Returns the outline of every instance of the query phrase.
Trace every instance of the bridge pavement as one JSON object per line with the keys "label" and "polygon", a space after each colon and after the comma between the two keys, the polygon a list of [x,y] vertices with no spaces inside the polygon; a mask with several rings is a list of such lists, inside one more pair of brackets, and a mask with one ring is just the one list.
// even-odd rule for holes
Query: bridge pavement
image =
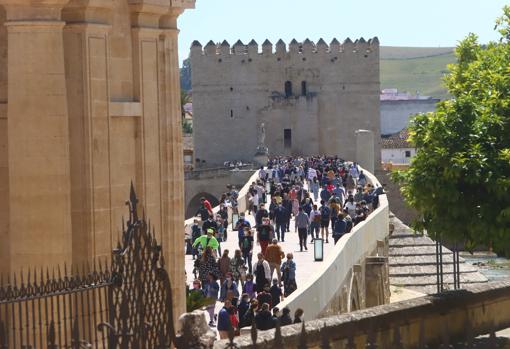
{"label": "bridge pavement", "polygon": [[[285,233],[285,241],[279,243],[284,253],[293,253],[295,264],[296,262],[296,281],[298,289],[317,271],[317,267],[323,262],[314,260],[314,246],[310,243],[311,239],[310,234],[307,239],[308,250],[300,253],[299,238],[294,225],[295,221],[292,217],[290,227],[290,232]],[[229,249],[229,257],[233,257],[235,249],[238,249],[238,238],[237,231],[232,231],[232,224],[230,224],[227,233],[227,241],[221,243],[222,253],[225,249]],[[185,262],[187,278],[187,283],[191,284],[194,278],[193,271],[194,262],[191,255],[185,255]],[[324,242],[324,260],[330,254],[334,246],[334,241],[331,235],[331,226],[329,232],[329,243]],[[260,246],[256,242],[253,251],[253,256],[252,263],[255,263],[257,259],[257,253],[261,251]],[[254,227],[255,220],[253,214],[247,214],[246,217]],[[221,309],[222,303],[218,302],[216,307],[217,311]],[[273,278],[278,277],[274,271]],[[240,295],[242,290],[239,286]],[[268,202],[270,202],[270,198],[268,195]]]}

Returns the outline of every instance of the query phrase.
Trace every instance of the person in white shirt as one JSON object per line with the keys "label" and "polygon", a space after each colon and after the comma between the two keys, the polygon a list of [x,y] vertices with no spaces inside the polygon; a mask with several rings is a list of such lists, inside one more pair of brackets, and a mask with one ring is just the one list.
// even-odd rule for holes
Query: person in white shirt
{"label": "person in white shirt", "polygon": [[344,206],[344,211],[346,211],[352,219],[353,218],[356,216],[356,202],[355,204],[353,195],[349,195],[348,199]]}

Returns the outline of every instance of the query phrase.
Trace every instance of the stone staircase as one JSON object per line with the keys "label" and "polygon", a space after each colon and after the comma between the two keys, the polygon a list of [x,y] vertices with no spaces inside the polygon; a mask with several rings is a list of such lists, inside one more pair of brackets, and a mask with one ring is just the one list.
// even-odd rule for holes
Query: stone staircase
{"label": "stone staircase", "polygon": [[[432,294],[437,292],[436,259],[436,246],[435,241],[426,236],[416,235],[413,230],[404,224],[396,217],[390,215],[390,221],[394,226],[394,230],[389,239],[389,265],[390,281],[391,285],[408,289],[423,293]],[[461,285],[485,283],[489,280],[482,274],[478,270],[475,266],[465,263],[464,259],[460,257],[460,271]],[[448,249],[443,246],[443,279],[446,288],[453,289],[453,253]]]}

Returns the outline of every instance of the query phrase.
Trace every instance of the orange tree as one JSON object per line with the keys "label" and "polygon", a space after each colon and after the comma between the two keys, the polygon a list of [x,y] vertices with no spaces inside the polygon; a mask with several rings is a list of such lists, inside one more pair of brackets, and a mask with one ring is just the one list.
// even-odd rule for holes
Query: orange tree
{"label": "orange tree", "polygon": [[472,34],[465,38],[456,49],[457,62],[449,66],[450,73],[445,77],[445,83],[452,99],[440,102],[435,112],[414,116],[410,128],[410,141],[416,147],[417,153],[408,170],[394,173],[393,177],[400,185],[405,200],[420,214],[414,226],[418,231],[425,230],[433,237],[440,236],[451,241],[464,242],[469,249],[481,244],[492,245],[497,251],[510,253],[510,7],[505,7],[503,16],[497,20],[496,28],[501,35],[499,42],[492,42],[487,45],[480,45],[476,36]]}

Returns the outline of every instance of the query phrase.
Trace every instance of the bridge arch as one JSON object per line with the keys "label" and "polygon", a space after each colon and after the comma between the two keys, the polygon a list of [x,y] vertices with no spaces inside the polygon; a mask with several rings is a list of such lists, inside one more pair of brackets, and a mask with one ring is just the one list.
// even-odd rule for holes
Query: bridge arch
{"label": "bridge arch", "polygon": [[189,202],[186,209],[186,217],[193,217],[199,208],[201,203],[201,198],[203,197],[209,201],[211,203],[212,207],[215,207],[219,205],[219,199],[215,196],[214,195],[207,192],[201,192],[197,194],[189,201]]}

